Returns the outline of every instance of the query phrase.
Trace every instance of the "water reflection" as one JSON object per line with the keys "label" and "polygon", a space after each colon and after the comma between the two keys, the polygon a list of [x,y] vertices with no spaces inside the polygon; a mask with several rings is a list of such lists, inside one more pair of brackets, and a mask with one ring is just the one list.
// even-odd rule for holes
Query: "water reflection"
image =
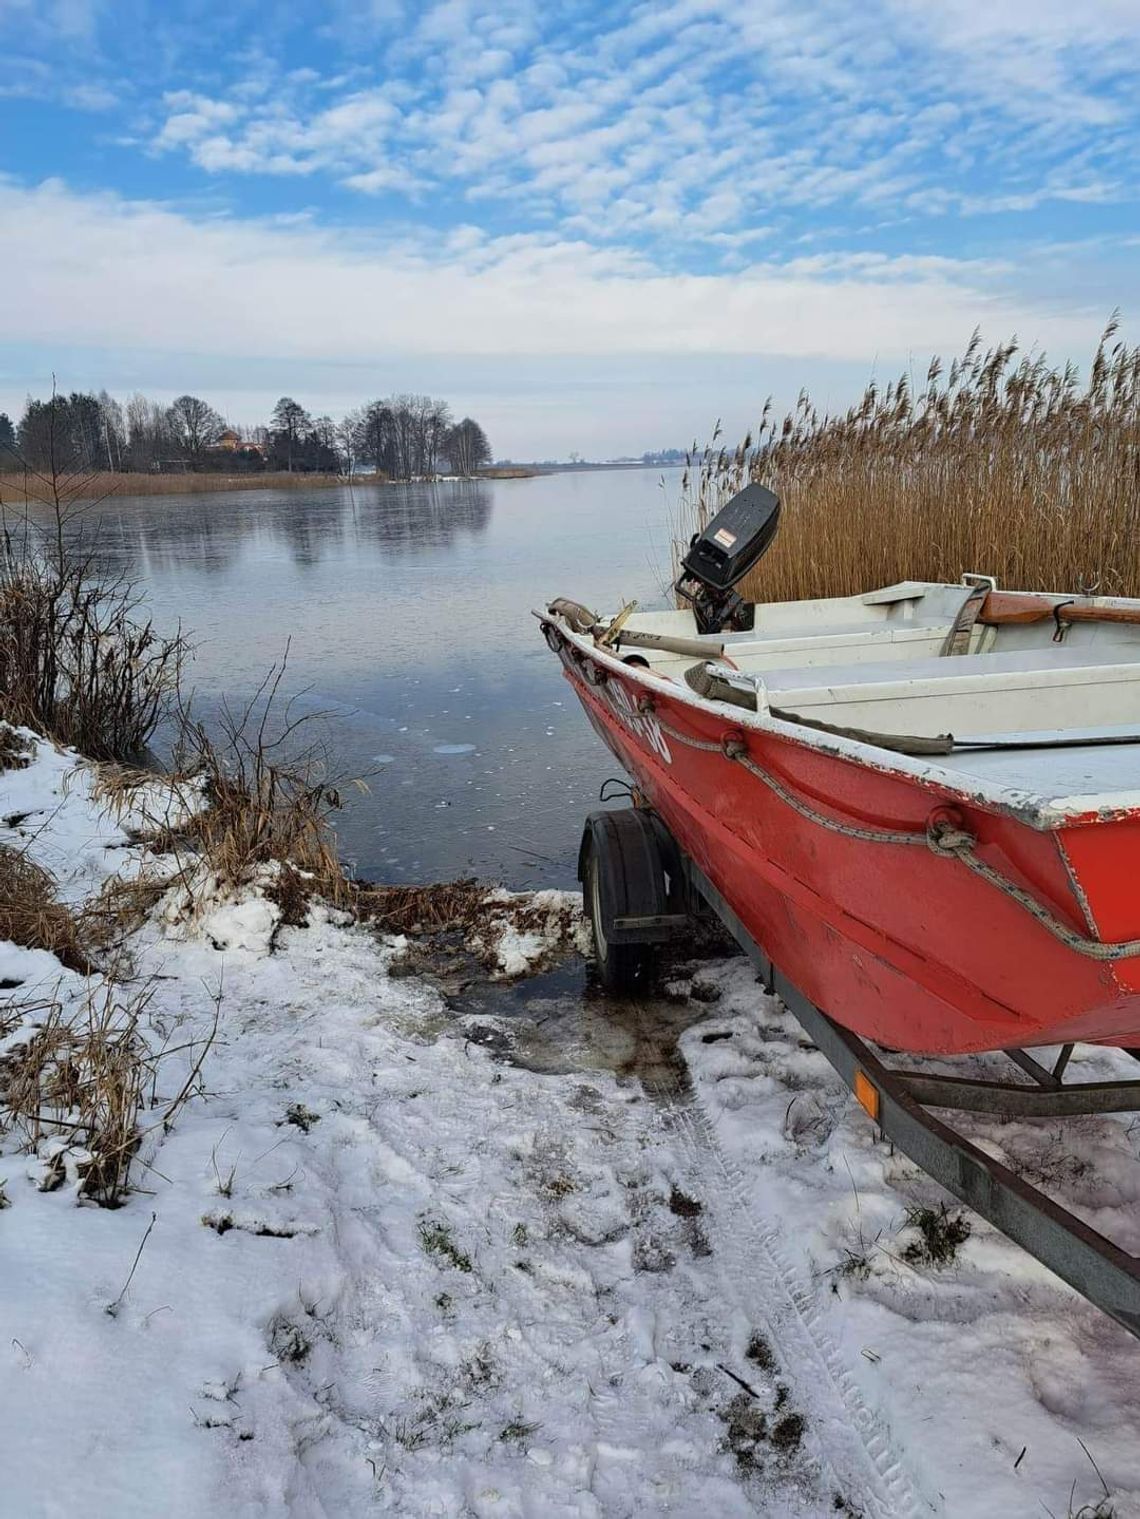
{"label": "water reflection", "polygon": [[367,486],[166,496],[104,502],[82,527],[99,567],[135,580],[163,631],[180,623],[196,651],[187,674],[200,710],[209,714],[223,698],[241,706],[289,646],[284,697],[300,697],[299,709],[325,714],[325,743],[343,776],[371,776],[367,792],[344,786],[347,805],[338,822],[341,848],[363,875],[395,880],[443,879],[466,871],[516,884],[572,884],[580,823],[615,764],[590,730],[537,632],[528,610],[561,593],[605,605],[660,602],[668,549],[668,501],[652,471],[410,486]]}
{"label": "water reflection", "polygon": [[386,549],[399,553],[409,551],[420,552],[448,546],[463,535],[477,536],[488,528],[492,510],[493,495],[490,483],[483,481],[461,481],[442,484],[415,485],[362,492],[358,486],[353,493],[359,500],[356,520],[357,530]]}
{"label": "water reflection", "polygon": [[288,545],[294,564],[303,569],[315,567],[325,555],[338,554],[346,534],[347,526],[343,509],[338,513],[331,512],[318,516],[308,509],[303,500],[293,499],[283,506],[271,525],[271,531],[276,531]]}
{"label": "water reflection", "polygon": [[98,559],[126,568],[132,578],[194,567],[208,574],[226,573],[251,541],[263,552],[278,544],[286,546],[295,565],[304,570],[343,552],[345,538],[377,546],[389,554],[420,553],[447,547],[460,538],[485,533],[492,514],[493,487],[483,480],[402,486],[371,485],[258,492],[229,492],[198,496],[159,496],[99,504],[77,519],[73,530],[92,546]]}

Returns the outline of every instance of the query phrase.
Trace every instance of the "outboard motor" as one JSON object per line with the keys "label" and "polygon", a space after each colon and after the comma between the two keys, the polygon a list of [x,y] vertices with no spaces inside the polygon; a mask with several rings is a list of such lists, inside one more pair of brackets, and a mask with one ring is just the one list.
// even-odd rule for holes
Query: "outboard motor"
{"label": "outboard motor", "polygon": [[675,586],[676,593],[692,605],[699,634],[715,634],[727,629],[744,630],[752,628],[754,612],[733,588],[753,568],[772,543],[779,525],[780,505],[776,494],[764,486],[753,482],[736,495],[714,516],[702,533],[694,534],[682,563],[682,573]]}

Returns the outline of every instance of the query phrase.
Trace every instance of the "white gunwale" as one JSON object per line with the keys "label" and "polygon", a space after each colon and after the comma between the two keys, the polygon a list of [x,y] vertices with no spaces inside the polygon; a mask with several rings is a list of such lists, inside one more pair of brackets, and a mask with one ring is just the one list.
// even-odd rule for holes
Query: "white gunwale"
{"label": "white gunwale", "polygon": [[[781,719],[762,708],[756,712],[699,696],[684,683],[643,665],[632,665],[585,634],[576,633],[562,618],[548,614],[566,640],[601,667],[653,695],[677,704],[735,730],[779,736],[799,746],[958,796],[963,802],[1006,813],[1039,830],[1053,830],[1085,822],[1140,818],[1140,742],[1101,748],[1080,746],[1039,752],[1031,765],[1023,753],[974,751],[941,758],[911,756]],[[1131,681],[1140,694],[1140,637],[1136,637],[1134,660],[1127,657],[1133,648],[1122,648],[1118,658],[1105,648],[1089,649],[1086,656],[1059,662],[1044,658],[1035,670],[1031,660],[1019,660],[1034,689],[1090,667],[1098,682],[1124,690]],[[1019,680],[998,654],[991,674],[984,669],[991,654],[939,662],[947,682],[1000,692]],[[860,682],[858,668],[851,669],[849,686],[873,704],[875,697],[901,693],[909,686],[906,658],[894,661],[895,681]],[[1027,731],[1023,726],[998,731],[990,724],[969,734],[971,738],[1021,738]],[[1120,724],[1086,723],[1058,730],[1074,736],[1123,730]],[[672,622],[673,614],[650,613],[631,619],[627,626]],[[857,599],[865,605],[894,605],[904,598],[875,602],[900,586]],[[796,690],[779,688],[771,693],[777,705],[795,703]],[[834,701],[836,687],[811,687],[811,667],[803,667],[804,689],[825,690]],[[829,706],[823,700],[806,708],[805,715],[824,718]],[[733,655],[748,639],[727,639],[726,650]],[[904,626],[896,630],[909,642],[914,632]],[[830,647],[847,648],[845,634]],[[887,725],[850,723],[890,731]],[[765,672],[750,670],[763,684]],[[1121,606],[1120,599],[1105,599],[1106,604]],[[1140,723],[1124,725],[1140,734]],[[1113,784],[1115,775],[1132,784]]]}

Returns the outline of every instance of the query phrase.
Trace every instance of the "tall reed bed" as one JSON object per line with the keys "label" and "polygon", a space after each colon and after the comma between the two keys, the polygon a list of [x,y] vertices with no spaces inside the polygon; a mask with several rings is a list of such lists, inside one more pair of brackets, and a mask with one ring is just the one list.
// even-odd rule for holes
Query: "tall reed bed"
{"label": "tall reed bed", "polygon": [[958,580],[963,571],[987,572],[1009,587],[1140,595],[1140,349],[1118,340],[1115,316],[1102,336],[1083,385],[1074,364],[1052,367],[1044,356],[1021,355],[1015,340],[985,350],[978,334],[948,367],[935,357],[918,385],[907,372],[883,387],[872,381],[858,403],[839,415],[820,414],[806,393],[780,422],[766,404],[758,430],[734,450],[712,447],[692,455],[684,479],[681,523],[684,541],[736,490],[753,479],[771,486],[781,497],[784,515],[776,544],[742,587],[748,599],[773,600],[854,594],[903,579]]}
{"label": "tall reed bed", "polygon": [[[93,470],[84,473],[80,500],[101,500],[111,496],[122,498],[255,490],[309,489],[346,483],[343,477],[333,474],[276,471],[229,473],[209,471],[164,474],[137,472],[117,472]],[[0,500],[20,500],[26,492],[36,499],[38,481],[43,478],[36,471],[7,471],[0,474]]]}

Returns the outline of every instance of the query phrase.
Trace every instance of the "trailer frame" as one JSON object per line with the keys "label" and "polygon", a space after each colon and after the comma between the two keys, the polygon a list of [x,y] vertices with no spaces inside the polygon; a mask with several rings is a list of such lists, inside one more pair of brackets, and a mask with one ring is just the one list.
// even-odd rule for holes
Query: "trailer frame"
{"label": "trailer frame", "polygon": [[[1073,1045],[1064,1046],[1051,1069],[1020,1048],[1003,1051],[1028,1080],[1007,1082],[948,1076],[889,1065],[890,1056],[839,1024],[801,992],[770,959],[717,888],[672,837],[658,813],[653,813],[655,830],[663,829],[672,847],[668,864],[683,871],[691,905],[703,904],[715,914],[756,967],[766,989],[781,999],[853,1094],[880,1133],[945,1188],[1135,1336],[1140,1337],[1140,1261],[963,1136],[929,1109],[968,1111],[1023,1117],[1056,1117],[1140,1110],[1140,1081],[1064,1083]],[[616,912],[622,931],[642,943],[674,940],[684,929],[679,914],[641,918]],[[588,835],[598,837],[596,820],[605,814],[593,813],[585,825]]]}

